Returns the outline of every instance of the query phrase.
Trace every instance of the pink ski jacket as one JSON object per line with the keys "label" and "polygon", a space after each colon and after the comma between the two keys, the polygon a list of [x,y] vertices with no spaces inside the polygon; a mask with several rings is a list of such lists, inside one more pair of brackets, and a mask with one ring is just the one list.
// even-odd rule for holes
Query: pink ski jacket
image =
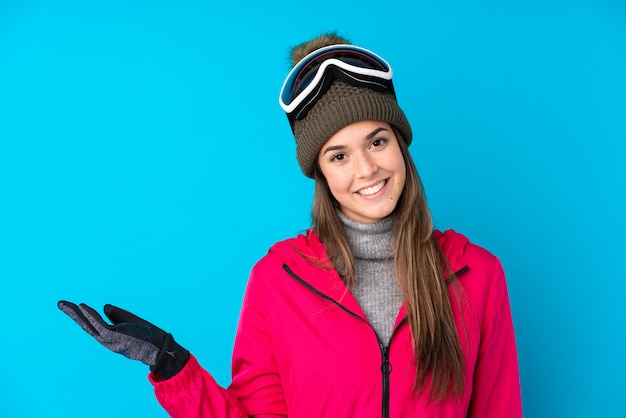
{"label": "pink ski jacket", "polygon": [[[460,398],[449,398],[437,403],[427,402],[428,389],[419,396],[412,392],[416,367],[412,361],[411,339],[404,305],[398,314],[390,343],[386,347],[379,339],[356,301],[335,270],[317,266],[305,260],[304,256],[327,264],[328,259],[323,246],[314,232],[277,243],[253,268],[245,294],[233,352],[232,382],[228,388],[221,388],[192,356],[183,370],[169,380],[159,381],[150,375],[158,401],[173,418],[208,417],[333,417],[358,418],[362,417],[495,418],[516,418],[522,416],[521,396],[514,334],[504,273],[497,258],[453,231],[435,232],[435,237],[446,254],[464,289],[467,303],[454,311],[461,342],[466,356],[466,373],[465,390]],[[465,339],[463,321],[468,332]]]}

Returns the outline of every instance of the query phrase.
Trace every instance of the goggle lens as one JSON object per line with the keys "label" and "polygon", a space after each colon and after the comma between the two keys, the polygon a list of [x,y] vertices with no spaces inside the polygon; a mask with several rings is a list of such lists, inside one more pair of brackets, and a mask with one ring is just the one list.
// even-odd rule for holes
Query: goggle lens
{"label": "goggle lens", "polygon": [[338,50],[323,53],[306,62],[295,78],[291,90],[290,101],[303,91],[310,83],[315,76],[321,64],[328,59],[333,58],[355,67],[386,72],[389,71],[389,67],[384,61],[380,61],[372,56],[358,50],[352,50],[346,51]]}
{"label": "goggle lens", "polygon": [[312,102],[306,98],[313,94],[319,97],[319,89],[326,73],[330,71],[329,68],[336,67],[340,68],[342,72],[354,76],[355,83],[365,80],[377,79],[382,80],[385,85],[391,85],[392,69],[385,60],[372,52],[356,46],[344,44],[345,45],[333,45],[316,50],[304,58],[292,69],[284,83],[281,91],[280,100],[281,106],[289,116],[293,112],[302,113],[296,110],[303,105],[308,107]]}

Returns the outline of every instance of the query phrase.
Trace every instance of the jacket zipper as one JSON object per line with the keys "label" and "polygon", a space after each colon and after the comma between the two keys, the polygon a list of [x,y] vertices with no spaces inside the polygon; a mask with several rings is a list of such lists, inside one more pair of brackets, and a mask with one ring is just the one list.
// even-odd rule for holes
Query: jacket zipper
{"label": "jacket zipper", "polygon": [[[389,340],[389,344],[386,346],[370,323],[363,318],[347,308],[334,299],[312,286],[293,272],[287,264],[283,264],[283,268],[290,276],[315,294],[331,302],[350,315],[366,324],[374,333],[377,339],[381,353],[382,359],[381,369],[382,379],[382,418],[389,418],[390,414],[390,391],[389,384],[392,367],[389,357],[389,350],[393,336],[398,328],[407,320],[405,315],[393,330]],[[447,284],[454,278],[461,274],[466,272],[469,268],[465,266],[458,271],[452,276],[446,280]]]}
{"label": "jacket zipper", "polygon": [[[378,342],[381,352],[382,362],[381,366],[382,382],[382,418],[389,418],[389,378],[392,368],[389,358],[389,348],[395,329],[394,330],[390,338],[389,345],[385,346],[385,345],[370,323],[360,316],[347,308],[334,299],[315,288],[295,274],[286,264],[283,264],[283,269],[293,278],[308,289],[317,295],[331,302],[350,315],[366,324],[374,333]],[[397,329],[407,318],[403,318],[398,324]]]}
{"label": "jacket zipper", "polygon": [[405,322],[407,321],[407,317],[405,315],[398,323],[396,327],[392,331],[389,341],[389,343],[386,347],[379,339],[379,344],[381,349],[382,361],[381,369],[383,381],[382,418],[389,418],[390,410],[390,374],[392,370],[392,366],[389,358],[390,346],[397,329]]}
{"label": "jacket zipper", "polygon": [[381,367],[382,377],[382,418],[389,418],[389,403],[390,399],[389,386],[390,375],[392,368],[389,359],[389,346],[386,346],[380,342],[380,346],[382,354],[382,363]]}

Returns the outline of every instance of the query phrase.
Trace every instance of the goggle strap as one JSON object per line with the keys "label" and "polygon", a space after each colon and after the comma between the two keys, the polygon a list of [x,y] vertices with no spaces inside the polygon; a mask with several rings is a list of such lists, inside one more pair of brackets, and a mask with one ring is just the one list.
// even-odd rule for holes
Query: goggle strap
{"label": "goggle strap", "polygon": [[349,72],[339,67],[333,66],[326,70],[322,79],[316,86],[314,90],[308,94],[305,101],[304,101],[288,115],[290,120],[302,120],[323,94],[327,92],[334,81],[341,81],[354,87],[365,88],[379,92],[390,92],[395,96],[392,80],[383,80],[377,77],[368,77],[361,74],[357,77]]}

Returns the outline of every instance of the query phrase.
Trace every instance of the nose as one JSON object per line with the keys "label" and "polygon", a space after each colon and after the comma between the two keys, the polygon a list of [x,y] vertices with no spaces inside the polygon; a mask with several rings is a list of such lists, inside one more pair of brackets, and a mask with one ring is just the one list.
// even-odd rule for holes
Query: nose
{"label": "nose", "polygon": [[362,153],[357,156],[355,166],[355,173],[358,178],[367,178],[372,176],[376,172],[378,168],[374,158],[366,153]]}

